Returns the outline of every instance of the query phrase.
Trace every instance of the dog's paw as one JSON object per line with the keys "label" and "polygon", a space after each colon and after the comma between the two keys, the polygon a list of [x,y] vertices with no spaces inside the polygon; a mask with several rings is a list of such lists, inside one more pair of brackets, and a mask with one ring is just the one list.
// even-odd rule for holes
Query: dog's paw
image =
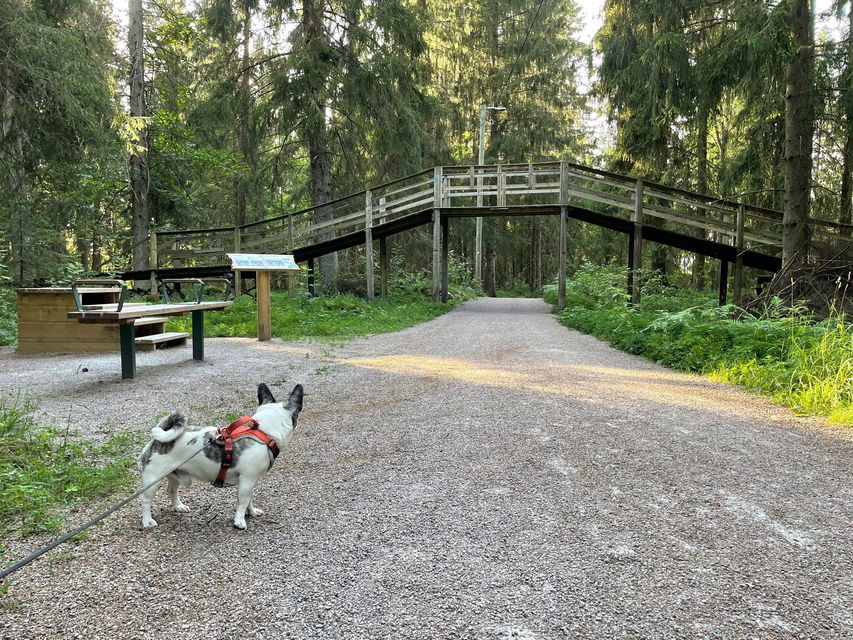
{"label": "dog's paw", "polygon": [[180,503],[175,505],[173,507],[176,512],[183,513],[188,513],[190,512],[190,508],[184,504]]}
{"label": "dog's paw", "polygon": [[259,517],[264,515],[264,511],[262,509],[255,507],[253,507],[247,510],[247,514],[251,517]]}
{"label": "dog's paw", "polygon": [[157,521],[152,518],[147,518],[142,521],[142,528],[145,529],[157,527],[158,525]]}
{"label": "dog's paw", "polygon": [[245,520],[246,519],[235,519],[234,522],[234,527],[240,530],[245,530],[247,527]]}

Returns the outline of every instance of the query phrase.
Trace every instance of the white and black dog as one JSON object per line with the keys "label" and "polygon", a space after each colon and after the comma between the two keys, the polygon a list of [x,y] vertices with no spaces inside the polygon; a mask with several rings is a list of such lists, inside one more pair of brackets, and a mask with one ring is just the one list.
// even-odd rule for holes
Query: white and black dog
{"label": "white and black dog", "polygon": [[[192,480],[212,482],[216,479],[222,465],[224,447],[217,440],[217,427],[189,427],[184,416],[177,411],[160,420],[151,432],[153,439],[143,450],[140,457],[143,487],[166,475],[172,506],[178,512],[186,513],[190,509],[182,503],[178,495],[179,486],[191,484]],[[244,437],[234,441],[232,460],[224,480],[225,485],[237,485],[238,502],[233,525],[239,529],[246,529],[245,515],[258,516],[264,513],[252,503],[253,487],[272,465],[272,454],[266,444],[252,437]],[[272,438],[282,450],[290,439],[303,404],[303,389],[301,385],[295,385],[286,405],[276,401],[266,384],[260,384],[258,388],[258,410],[252,417],[258,424],[258,428]],[[142,494],[142,528],[158,526],[151,513],[151,503],[161,483],[157,482]]]}

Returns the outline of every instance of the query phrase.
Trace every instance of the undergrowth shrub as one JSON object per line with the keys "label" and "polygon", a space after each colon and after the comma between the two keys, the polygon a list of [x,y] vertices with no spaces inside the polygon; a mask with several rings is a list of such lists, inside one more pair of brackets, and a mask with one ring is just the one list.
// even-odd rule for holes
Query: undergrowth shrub
{"label": "undergrowth shrub", "polygon": [[37,424],[33,416],[34,406],[0,397],[0,528],[7,530],[18,529],[26,533],[59,528],[65,522],[60,510],[78,500],[109,494],[132,486],[131,471],[135,464],[135,457],[126,455],[127,451],[138,451],[138,438],[126,431],[110,436],[104,445],[77,439],[55,427]]}
{"label": "undergrowth shrub", "polygon": [[[640,274],[643,290],[640,305],[629,305],[624,269],[616,266],[597,267],[585,264],[566,283],[566,308],[557,315],[562,324],[603,339],[618,348],[683,371],[709,374],[716,379],[741,385],[751,390],[769,394],[779,401],[803,413],[827,415],[832,422],[853,425],[853,335],[850,324],[839,318],[816,324],[799,308],[789,308],[774,300],[760,317],[743,314],[733,305],[717,307],[714,295],[665,287],[660,280],[648,274]],[[557,302],[556,284],[544,287],[544,299],[553,305]]]}
{"label": "undergrowth shrub", "polygon": [[14,290],[0,286],[0,346],[16,344],[17,340],[17,313],[16,296]]}

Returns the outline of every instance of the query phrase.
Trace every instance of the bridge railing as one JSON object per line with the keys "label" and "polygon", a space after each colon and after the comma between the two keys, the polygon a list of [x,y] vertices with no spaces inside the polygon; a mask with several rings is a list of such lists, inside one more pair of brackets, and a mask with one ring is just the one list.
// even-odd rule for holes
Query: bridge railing
{"label": "bridge railing", "polygon": [[[665,223],[683,233],[771,254],[779,253],[782,242],[782,213],[726,199],[720,199],[574,163],[553,162],[437,167],[317,206],[236,227],[159,232],[152,234],[152,263],[155,267],[224,264],[227,252],[282,253],[356,233],[364,233],[414,213],[436,208],[447,210],[482,207],[495,214],[499,208],[573,205],[610,216],[653,226]],[[850,252],[853,247],[853,227],[812,218],[812,241],[823,253]]]}
{"label": "bridge railing", "polygon": [[428,170],[314,207],[235,227],[174,231],[161,231],[152,233],[152,265],[159,268],[177,266],[201,266],[227,263],[226,253],[233,252],[259,253],[287,253],[293,250],[353,233],[364,232],[369,222],[373,228],[433,206],[434,200],[433,170]]}

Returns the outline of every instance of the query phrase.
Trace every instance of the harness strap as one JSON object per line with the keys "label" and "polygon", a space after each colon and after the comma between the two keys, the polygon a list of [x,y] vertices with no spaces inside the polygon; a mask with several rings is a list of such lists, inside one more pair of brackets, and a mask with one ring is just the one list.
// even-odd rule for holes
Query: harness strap
{"label": "harness strap", "polygon": [[214,487],[221,488],[224,484],[224,479],[233,462],[233,444],[235,440],[244,437],[252,437],[267,445],[274,460],[280,453],[277,443],[267,434],[259,429],[259,423],[248,415],[240,418],[227,427],[217,431],[215,441],[223,443],[223,455],[219,473],[213,483]]}

